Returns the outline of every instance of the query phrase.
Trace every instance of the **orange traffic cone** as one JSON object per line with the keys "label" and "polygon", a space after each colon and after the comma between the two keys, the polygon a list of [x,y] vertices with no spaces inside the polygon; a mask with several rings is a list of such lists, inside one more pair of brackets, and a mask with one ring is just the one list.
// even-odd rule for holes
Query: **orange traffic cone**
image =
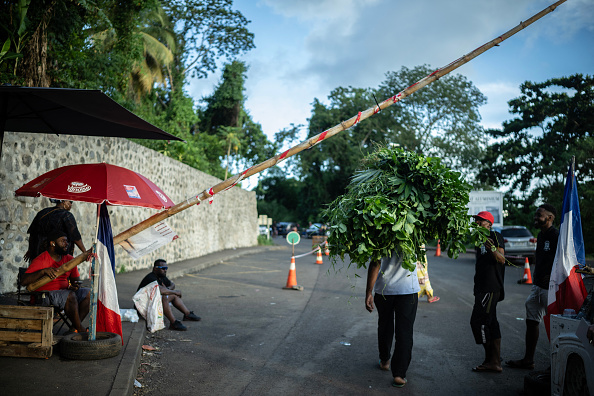
{"label": "orange traffic cone", "polygon": [[440,257],[441,255],[440,240],[438,239],[437,243],[437,247],[435,255],[436,257]]}
{"label": "orange traffic cone", "polygon": [[531,274],[529,260],[527,256],[525,259],[524,273],[523,278],[517,283],[524,283],[522,284],[532,285],[532,279]]}
{"label": "orange traffic cone", "polygon": [[325,242],[325,255],[328,256],[330,255],[329,246],[327,242]]}
{"label": "orange traffic cone", "polygon": [[321,248],[318,245],[316,261],[315,264],[323,264]]}
{"label": "orange traffic cone", "polygon": [[282,289],[289,290],[297,290],[302,291],[304,287],[297,285],[296,277],[296,273],[295,258],[291,256],[291,263],[286,286]]}

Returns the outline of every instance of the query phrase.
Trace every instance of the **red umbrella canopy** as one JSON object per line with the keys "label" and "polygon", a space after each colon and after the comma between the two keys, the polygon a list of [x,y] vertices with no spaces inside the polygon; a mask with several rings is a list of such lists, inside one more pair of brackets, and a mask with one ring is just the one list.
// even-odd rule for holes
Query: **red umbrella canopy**
{"label": "red umbrella canopy", "polygon": [[99,204],[106,202],[110,205],[135,206],[146,207],[158,209],[168,208],[174,205],[171,199],[158,187],[145,177],[134,171],[124,168],[104,163],[84,164],[65,166],[46,173],[29,182],[14,192],[18,196],[42,196],[55,199],[95,203]]}

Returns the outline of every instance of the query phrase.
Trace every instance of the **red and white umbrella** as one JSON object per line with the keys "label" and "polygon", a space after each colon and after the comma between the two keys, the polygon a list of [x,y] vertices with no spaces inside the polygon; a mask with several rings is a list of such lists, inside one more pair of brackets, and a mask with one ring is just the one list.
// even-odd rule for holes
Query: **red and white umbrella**
{"label": "red and white umbrella", "polygon": [[[43,196],[49,198],[93,203],[97,204],[97,229],[99,229],[100,205],[104,203],[110,205],[146,207],[157,209],[169,208],[175,205],[171,199],[158,187],[144,176],[128,169],[104,163],[82,164],[66,166],[48,172],[34,179],[15,191],[16,196]],[[89,340],[95,340],[96,332],[97,298],[99,280],[97,276],[92,276],[93,284],[91,295],[90,336]],[[94,257],[91,267],[92,274],[97,274]],[[111,276],[112,289],[115,293],[115,281]],[[96,235],[93,251],[96,254],[97,242]],[[117,295],[113,299],[117,307]]]}
{"label": "red and white umbrella", "polygon": [[34,179],[15,191],[16,196],[31,196],[35,197],[42,196],[55,199],[94,203],[99,204],[105,202],[109,205],[136,206],[160,209],[172,207],[174,203],[161,189],[148,179],[140,174],[128,169],[105,163],[98,163],[94,164],[82,164],[66,166],[52,170]]}

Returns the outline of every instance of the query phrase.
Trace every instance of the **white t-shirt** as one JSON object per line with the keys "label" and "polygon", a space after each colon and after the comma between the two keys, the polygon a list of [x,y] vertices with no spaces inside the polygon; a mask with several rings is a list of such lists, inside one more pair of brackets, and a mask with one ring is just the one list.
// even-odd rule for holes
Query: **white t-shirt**
{"label": "white t-shirt", "polygon": [[391,257],[386,257],[382,258],[380,271],[374,287],[374,292],[379,294],[388,295],[401,295],[418,293],[420,290],[417,273],[416,269],[412,271],[402,268],[402,258],[394,251]]}

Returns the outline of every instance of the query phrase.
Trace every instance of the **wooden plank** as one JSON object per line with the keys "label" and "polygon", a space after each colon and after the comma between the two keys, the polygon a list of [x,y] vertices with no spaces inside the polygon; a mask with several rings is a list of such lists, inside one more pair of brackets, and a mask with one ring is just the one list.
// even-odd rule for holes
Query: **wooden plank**
{"label": "wooden plank", "polygon": [[42,342],[42,332],[28,332],[10,331],[0,330],[0,341],[10,341],[15,342],[13,341],[24,342]]}
{"label": "wooden plank", "polygon": [[53,317],[53,307],[24,306],[14,306],[0,305],[0,317],[20,319],[49,319]]}
{"label": "wooden plank", "polygon": [[41,343],[43,347],[51,347],[53,344],[53,329],[54,321],[52,316],[52,319],[47,319],[42,321],[42,336]]}
{"label": "wooden plank", "polygon": [[0,328],[5,329],[33,330],[41,331],[44,320],[22,319],[4,318],[0,317]]}
{"label": "wooden plank", "polygon": [[28,345],[24,345],[12,344],[7,346],[3,346],[0,350],[0,356],[19,357],[42,358],[48,358],[52,356],[52,347],[31,347]]}

